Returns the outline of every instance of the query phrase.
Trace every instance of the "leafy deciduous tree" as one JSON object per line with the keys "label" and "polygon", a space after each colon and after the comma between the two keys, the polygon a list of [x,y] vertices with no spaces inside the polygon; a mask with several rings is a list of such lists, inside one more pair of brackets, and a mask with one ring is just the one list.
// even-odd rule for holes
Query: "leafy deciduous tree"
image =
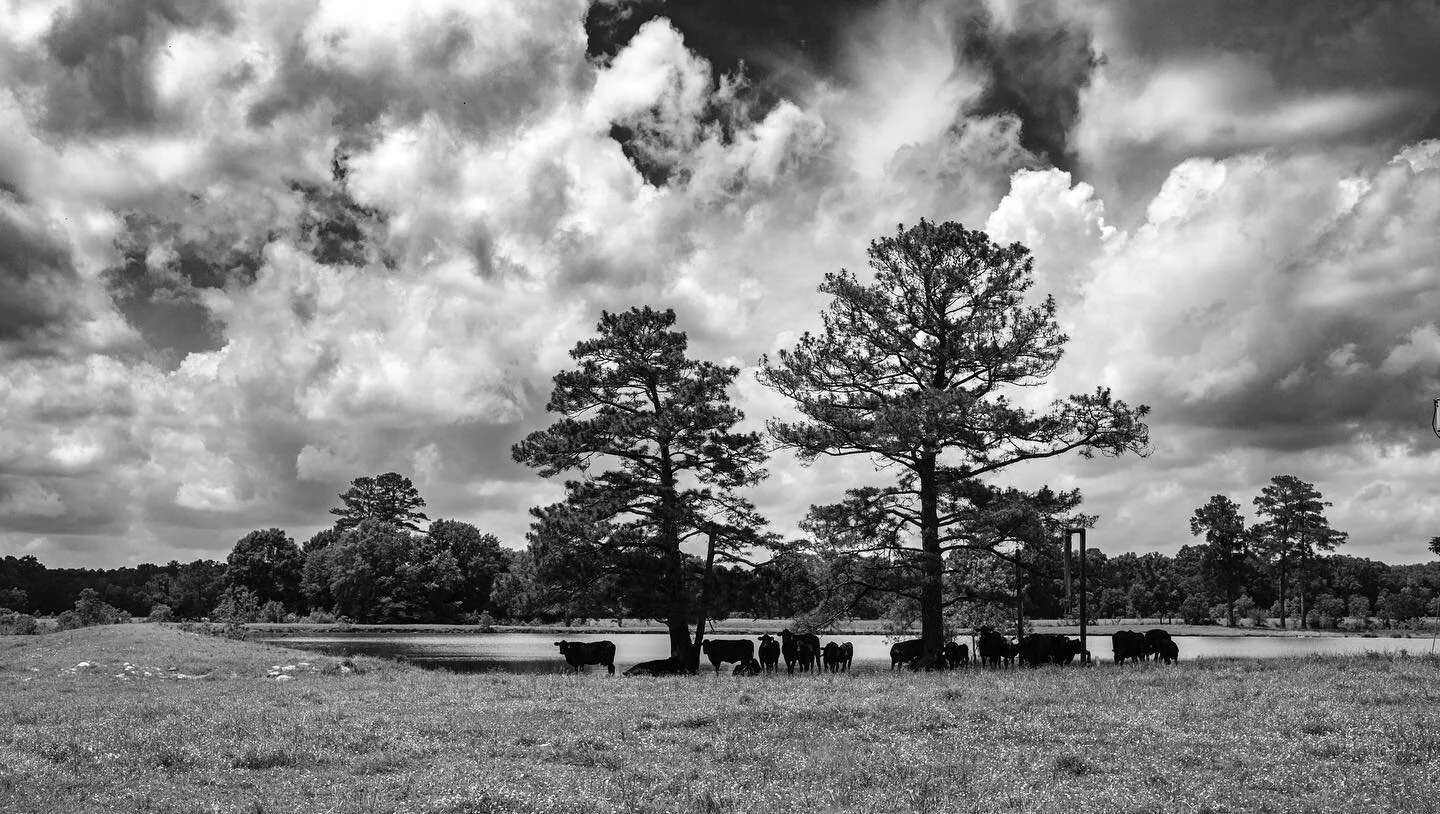
{"label": "leafy deciduous tree", "polygon": [[249,589],[261,604],[274,600],[287,608],[299,609],[301,597],[300,586],[304,561],[303,556],[293,540],[281,529],[254,530],[238,541],[227,558],[226,585]]}
{"label": "leafy deciduous tree", "polygon": [[[1030,253],[1022,245],[997,246],[985,234],[954,223],[923,222],[871,243],[868,252],[875,280],[867,286],[848,270],[827,274],[819,290],[832,297],[819,334],[804,333],[795,348],[761,360],[760,380],[793,401],[804,419],[795,423],[771,421],[770,433],[808,463],[820,456],[867,455],[895,468],[900,476],[889,486],[852,491],[845,505],[863,515],[884,514],[894,531],[879,543],[914,568],[925,654],[935,659],[943,644],[945,552],[968,547],[994,551],[1010,535],[994,532],[985,513],[998,491],[978,480],[1012,465],[1067,454],[1145,454],[1149,432],[1141,420],[1149,408],[1130,408],[1102,388],[1055,402],[1041,413],[1014,405],[1005,394],[1011,389],[1042,384],[1056,367],[1068,338],[1057,327],[1053,297],[1029,306],[1024,297],[1033,284]],[[1002,516],[1025,510],[1021,501]]]}
{"label": "leafy deciduous tree", "polygon": [[456,597],[462,611],[478,613],[487,609],[495,578],[506,569],[507,562],[498,538],[491,534],[482,533],[476,526],[462,521],[440,519],[431,523],[427,531],[430,542],[453,556],[460,571],[461,581]]}

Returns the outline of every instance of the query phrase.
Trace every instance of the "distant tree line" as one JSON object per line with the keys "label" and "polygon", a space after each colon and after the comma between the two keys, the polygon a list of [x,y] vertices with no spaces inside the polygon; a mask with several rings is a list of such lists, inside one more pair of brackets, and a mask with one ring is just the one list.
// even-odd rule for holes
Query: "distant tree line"
{"label": "distant tree line", "polygon": [[[51,616],[77,612],[82,623],[117,621],[100,604],[128,618],[197,619],[283,620],[310,616],[324,620],[343,617],[359,622],[474,622],[484,613],[498,622],[523,624],[654,618],[614,581],[602,579],[583,592],[568,583],[542,581],[531,552],[490,546],[484,535],[470,536],[470,524],[456,523],[428,543],[371,524],[349,538],[350,552],[338,548],[313,560],[301,545],[296,558],[281,557],[278,579],[267,584],[254,563],[237,567],[210,560],[108,569],[48,569],[32,556],[0,558],[0,607],[16,614]],[[1091,620],[1138,618],[1226,624],[1230,610],[1206,565],[1205,545],[1184,545],[1174,556],[1159,553],[1108,555],[1097,547],[1087,551],[1087,602]],[[1317,629],[1353,625],[1403,626],[1423,616],[1440,616],[1440,562],[1402,566],[1334,553],[1309,559],[1298,582],[1309,598],[1304,623]],[[832,571],[817,554],[787,554],[760,567],[716,566],[708,618],[805,618],[822,604]],[[955,630],[985,623],[1013,627],[1015,570],[1012,564],[971,556],[968,581],[975,599],[955,606],[946,621]],[[1022,612],[1026,618],[1074,618],[1079,601],[1065,602],[1063,567],[1057,547],[1023,552],[1021,576]],[[1237,624],[1275,624],[1280,614],[1278,567],[1250,554],[1233,605]],[[892,620],[899,628],[915,621],[915,609],[895,596],[873,591],[850,604],[839,618]],[[242,539],[246,551],[263,541],[289,541],[276,530],[259,530]],[[478,555],[460,561],[454,553],[456,537]],[[1299,618],[1299,598],[1290,596],[1287,617]],[[686,565],[698,573],[700,558],[690,557]]]}

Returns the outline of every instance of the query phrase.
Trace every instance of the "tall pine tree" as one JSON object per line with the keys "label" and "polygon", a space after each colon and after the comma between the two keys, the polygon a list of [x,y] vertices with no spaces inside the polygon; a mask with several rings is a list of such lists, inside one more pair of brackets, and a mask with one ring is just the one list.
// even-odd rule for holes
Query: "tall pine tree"
{"label": "tall pine tree", "polygon": [[979,480],[1013,465],[1076,452],[1082,455],[1144,453],[1148,444],[1147,407],[1131,408],[1102,389],[1058,401],[1039,414],[1011,403],[1007,391],[1042,384],[1056,367],[1068,338],[1058,329],[1052,297],[1032,306],[1023,299],[1033,284],[1031,257],[1023,245],[998,246],[983,233],[952,223],[923,222],[871,243],[868,252],[874,280],[866,285],[848,270],[827,274],[819,290],[831,297],[820,334],[805,333],[794,348],[762,361],[760,380],[792,400],[804,419],[794,422],[771,421],[770,433],[809,462],[820,456],[868,455],[898,474],[895,483],[850,496],[860,511],[882,512],[902,528],[891,549],[913,563],[926,657],[937,658],[943,643],[944,557],[948,547],[985,547],[1007,538],[985,526],[984,516],[997,491]]}
{"label": "tall pine tree", "polygon": [[[704,629],[698,625],[693,645],[688,626],[698,615],[703,626],[704,587],[716,560],[738,560],[748,544],[757,541],[761,518],[737,491],[761,480],[765,455],[759,434],[733,431],[744,415],[729,403],[728,390],[739,370],[689,358],[687,335],[673,329],[676,314],[647,307],[602,314],[596,337],[579,342],[569,353],[578,366],[557,373],[547,409],[559,417],[549,427],[532,433],[511,449],[516,461],[536,468],[544,478],[570,472],[582,476],[565,482],[565,500],[532,510],[531,549],[543,574],[547,562],[599,567],[641,584],[630,587],[636,603],[667,623],[673,655],[693,656]],[[681,546],[704,539],[705,561],[700,569]]]}

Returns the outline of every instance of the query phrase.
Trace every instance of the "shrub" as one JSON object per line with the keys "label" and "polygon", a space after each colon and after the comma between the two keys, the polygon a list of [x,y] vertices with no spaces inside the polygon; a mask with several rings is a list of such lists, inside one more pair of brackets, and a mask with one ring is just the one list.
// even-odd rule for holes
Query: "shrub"
{"label": "shrub", "polygon": [[21,613],[8,609],[0,609],[0,634],[19,635],[38,635],[38,624],[36,618],[32,615]]}
{"label": "shrub", "polygon": [[[1210,624],[1214,621],[1207,597],[1192,594],[1186,598],[1179,608],[1179,615],[1185,623],[1195,625]],[[1219,618],[1224,618],[1223,611]]]}
{"label": "shrub", "polygon": [[315,624],[331,624],[336,622],[336,617],[332,614],[322,610],[313,610],[304,619],[304,621]]}
{"label": "shrub", "polygon": [[80,593],[74,605],[74,613],[78,616],[79,622],[78,626],[90,626],[108,624],[118,624],[127,623],[130,619],[129,613],[114,607],[101,600],[98,592],[91,588],[85,588]]}
{"label": "shrub", "polygon": [[256,621],[259,614],[259,602],[255,594],[247,588],[231,586],[222,593],[220,601],[212,612],[210,616],[218,621],[234,624]]}
{"label": "shrub", "polygon": [[493,616],[488,611],[480,613],[475,622],[476,626],[483,632],[493,632],[495,623]]}
{"label": "shrub", "polygon": [[147,621],[153,623],[161,623],[174,621],[174,615],[170,606],[162,603],[157,603],[151,607]]}
{"label": "shrub", "polygon": [[284,605],[278,601],[274,600],[270,600],[261,607],[258,612],[258,617],[259,621],[271,623],[278,623],[284,620],[286,613]]}
{"label": "shrub", "polygon": [[57,630],[63,631],[85,627],[79,615],[74,610],[68,610],[61,613],[57,618]]}

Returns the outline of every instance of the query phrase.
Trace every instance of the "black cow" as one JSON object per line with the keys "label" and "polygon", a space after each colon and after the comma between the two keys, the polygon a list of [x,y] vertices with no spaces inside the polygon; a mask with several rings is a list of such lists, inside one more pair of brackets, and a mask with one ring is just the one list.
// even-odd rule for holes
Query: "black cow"
{"label": "black cow", "polygon": [[969,664],[969,650],[968,645],[951,641],[945,644],[942,654],[947,668],[954,669]]}
{"label": "black cow", "polygon": [[922,639],[912,639],[895,643],[890,649],[891,667],[892,671],[898,669],[901,665],[910,666],[924,655],[924,643]]}
{"label": "black cow", "polygon": [[738,676],[757,676],[761,674],[762,670],[760,662],[756,659],[752,658],[747,661],[737,663],[733,671],[733,675]]}
{"label": "black cow", "polygon": [[1170,634],[1166,631],[1162,629],[1152,629],[1146,631],[1144,635],[1146,652],[1146,656],[1151,657],[1159,658],[1161,653],[1161,648],[1164,642],[1170,642],[1173,644]]}
{"label": "black cow", "polygon": [[1142,633],[1126,630],[1112,634],[1112,647],[1115,664],[1122,664],[1127,661],[1140,661],[1145,659],[1147,654],[1147,647],[1145,637]]}
{"label": "black cow", "polygon": [[747,639],[721,640],[716,640],[705,640],[702,644],[701,649],[704,654],[708,656],[718,675],[721,663],[730,662],[745,663],[754,658],[754,643]]}
{"label": "black cow", "polygon": [[822,650],[825,671],[834,673],[843,671],[848,669],[853,658],[853,645],[848,642],[841,644],[833,641],[825,644]]}
{"label": "black cow", "polygon": [[563,640],[555,643],[568,664],[578,673],[583,665],[596,664],[607,667],[608,673],[613,675],[615,671],[614,664],[616,648],[613,642],[603,641],[586,643],[578,642],[568,642]]}
{"label": "black cow", "polygon": [[802,672],[814,671],[819,672],[821,668],[822,650],[819,644],[818,637],[807,638],[803,636],[797,637],[797,659]]}
{"label": "black cow", "polygon": [[624,671],[623,676],[637,676],[641,675],[658,676],[692,674],[696,671],[691,663],[682,656],[672,656],[665,659],[654,660],[640,663]]}
{"label": "black cow", "polygon": [[781,652],[781,645],[771,635],[765,634],[760,637],[760,644],[758,649],[759,661],[766,673],[774,672],[777,668]]}
{"label": "black cow", "polygon": [[1157,658],[1167,664],[1170,664],[1178,661],[1178,647],[1173,640],[1167,638],[1157,643]]}
{"label": "black cow", "polygon": [[1004,636],[992,628],[981,628],[977,643],[978,654],[982,665],[997,668],[1004,662],[1005,666],[1010,666],[1013,662],[1016,652],[1015,646]]}
{"label": "black cow", "polygon": [[1075,657],[1081,654],[1079,641],[1060,634],[1033,634],[1023,637],[1018,646],[1018,655],[1021,662],[1033,667],[1049,664],[1063,665],[1073,663]]}
{"label": "black cow", "polygon": [[781,631],[782,647],[782,653],[787,666],[787,672],[793,674],[796,664],[799,664],[802,671],[808,671],[811,666],[819,667],[820,651],[820,642],[818,636],[814,634],[796,634],[785,628]]}

